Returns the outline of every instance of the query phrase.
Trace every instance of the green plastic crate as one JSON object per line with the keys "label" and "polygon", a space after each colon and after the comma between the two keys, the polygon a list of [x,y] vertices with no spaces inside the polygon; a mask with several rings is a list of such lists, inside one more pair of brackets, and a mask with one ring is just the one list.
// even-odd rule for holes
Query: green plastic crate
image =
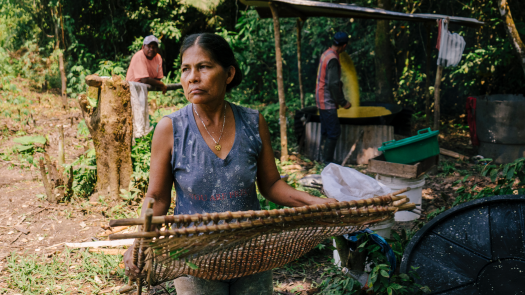
{"label": "green plastic crate", "polygon": [[439,155],[440,151],[437,136],[440,131],[433,131],[429,128],[418,130],[418,135],[403,139],[398,141],[394,140],[385,142],[379,147],[379,151],[383,152],[385,159],[389,162],[404,164],[413,164],[433,156]]}

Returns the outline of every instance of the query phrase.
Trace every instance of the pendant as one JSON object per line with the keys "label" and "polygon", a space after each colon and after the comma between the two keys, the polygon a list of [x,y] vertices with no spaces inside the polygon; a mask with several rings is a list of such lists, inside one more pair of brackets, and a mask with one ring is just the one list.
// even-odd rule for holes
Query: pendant
{"label": "pendant", "polygon": [[221,150],[221,145],[220,144],[216,144],[215,147],[216,150],[219,151]]}

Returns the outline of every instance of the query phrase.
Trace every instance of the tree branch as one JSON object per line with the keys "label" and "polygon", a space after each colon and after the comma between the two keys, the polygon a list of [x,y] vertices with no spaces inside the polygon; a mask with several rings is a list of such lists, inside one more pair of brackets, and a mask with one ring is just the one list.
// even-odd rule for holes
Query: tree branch
{"label": "tree branch", "polygon": [[507,0],[499,0],[499,10],[503,20],[505,24],[505,28],[508,36],[517,55],[519,59],[524,72],[525,74],[525,45],[521,39],[517,30],[512,16],[510,10]]}

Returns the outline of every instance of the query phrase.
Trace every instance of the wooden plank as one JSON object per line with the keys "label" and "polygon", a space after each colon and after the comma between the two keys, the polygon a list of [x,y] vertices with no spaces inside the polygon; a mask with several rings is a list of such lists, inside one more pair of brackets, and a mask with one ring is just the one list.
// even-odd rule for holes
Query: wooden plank
{"label": "wooden plank", "polygon": [[463,160],[468,160],[469,158],[469,157],[458,153],[453,151],[442,148],[440,148],[440,154],[451,157],[457,158]]}
{"label": "wooden plank", "polygon": [[419,164],[413,165],[409,165],[394,163],[379,160],[375,159],[370,159],[369,164],[369,168],[368,166],[367,172],[376,173],[384,175],[394,176],[398,177],[411,179],[416,177]]}
{"label": "wooden plank", "polygon": [[418,178],[422,176],[432,169],[438,164],[439,160],[439,156],[430,157],[412,165],[403,164],[388,162],[385,159],[383,155],[382,155],[373,159],[370,159],[369,164],[367,171],[371,173],[375,173],[392,176],[410,179],[414,179]]}
{"label": "wooden plank", "polygon": [[102,247],[113,247],[128,246],[133,244],[134,243],[134,239],[122,239],[124,240],[108,241],[84,242],[85,243],[66,243],[64,244],[68,247],[75,248],[81,248]]}

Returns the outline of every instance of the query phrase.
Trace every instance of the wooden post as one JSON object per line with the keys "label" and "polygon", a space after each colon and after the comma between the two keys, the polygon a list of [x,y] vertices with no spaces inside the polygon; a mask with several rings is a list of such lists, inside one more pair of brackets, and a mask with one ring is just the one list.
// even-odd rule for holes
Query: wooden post
{"label": "wooden post", "polygon": [[65,163],[65,149],[64,130],[63,125],[59,125],[59,143],[58,147],[59,159],[58,157],[59,166],[59,170],[61,170],[60,168],[62,168]]}
{"label": "wooden post", "polygon": [[44,161],[42,158],[40,161],[39,159],[39,165],[43,183],[45,188],[45,193],[46,191],[47,198],[50,203],[56,203],[56,197],[53,192],[53,189],[51,188],[51,184],[49,183],[48,178],[46,172]]}
{"label": "wooden post", "polygon": [[277,78],[278,93],[280,109],[279,112],[280,125],[281,145],[281,161],[285,161],[288,159],[287,140],[287,132],[286,113],[285,96],[283,79],[282,58],[281,49],[280,26],[279,18],[277,9],[274,3],[268,2],[269,6],[272,12],[274,28],[275,48]]}
{"label": "wooden post", "polygon": [[435,130],[439,130],[440,114],[440,86],[442,77],[443,67],[444,66],[438,66],[435,83],[434,90],[434,120],[433,129]]}
{"label": "wooden post", "polygon": [[431,58],[432,46],[430,42],[430,37],[431,23],[425,23],[426,35],[426,73],[425,96],[425,105],[426,123],[428,127],[430,124],[430,118],[431,114],[430,105],[430,89],[429,91],[430,84],[430,80]]}
{"label": "wooden post", "polygon": [[[443,70],[443,66],[439,65],[438,64],[434,89],[434,120],[433,129],[435,130],[439,130],[440,124],[440,85],[441,83]],[[447,17],[445,21],[448,25],[449,21],[449,17]],[[446,30],[445,32],[441,32],[442,36],[444,35],[442,34],[447,34]],[[442,48],[439,49],[442,50]],[[439,21],[438,24],[439,26]]]}
{"label": "wooden post", "polygon": [[299,88],[300,96],[301,108],[305,108],[304,93],[302,81],[301,64],[301,33],[304,22],[299,17],[297,20],[297,49],[298,69],[298,74]]}

